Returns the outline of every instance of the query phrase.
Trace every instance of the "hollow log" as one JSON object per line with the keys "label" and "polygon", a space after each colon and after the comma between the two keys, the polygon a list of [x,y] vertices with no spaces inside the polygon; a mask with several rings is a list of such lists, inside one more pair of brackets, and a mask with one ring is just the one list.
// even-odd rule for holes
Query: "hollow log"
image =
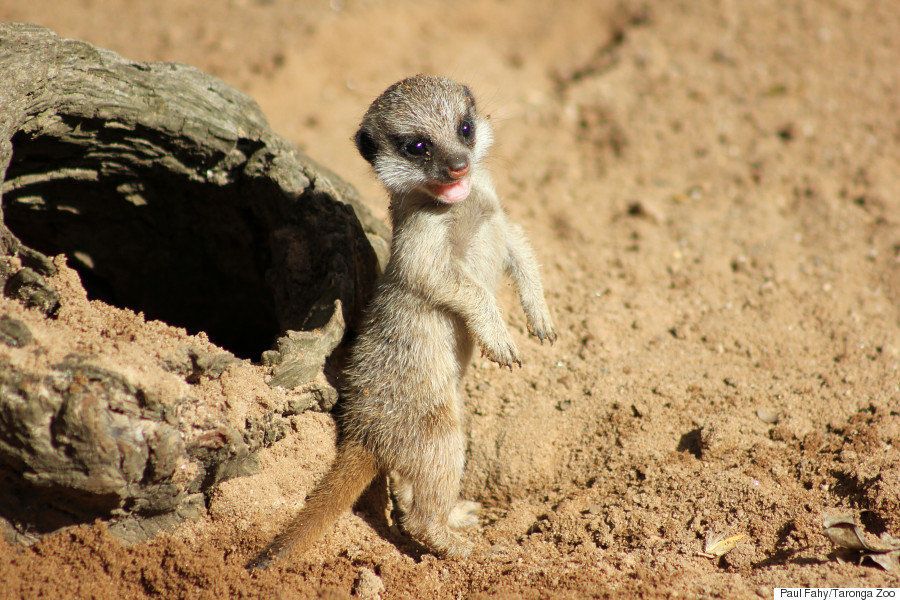
{"label": "hollow log", "polygon": [[[52,283],[58,269],[51,257],[62,254],[77,272],[87,296],[208,337],[222,352],[187,349],[179,363],[164,370],[181,385],[219,374],[239,359],[264,361],[276,371],[278,385],[305,390],[311,399],[328,397],[326,410],[337,396],[322,376],[323,363],[364,305],[387,247],[387,229],[364,208],[352,187],[272,132],[255,102],[198,69],[176,64],[135,62],[79,41],[62,39],[47,29],[25,24],[0,24],[0,276],[5,302],[17,302],[51,324],[67,300]],[[221,480],[253,470],[255,451],[273,437],[268,429],[279,415],[260,411],[245,418],[219,406],[186,411],[199,401],[191,396],[167,397],[121,359],[74,353],[52,363],[32,358],[52,354],[22,320],[0,315],[0,513],[16,532],[41,532],[98,518],[111,520],[125,536],[136,540],[203,510],[203,497]],[[294,398],[292,412],[323,404],[298,405]]]}

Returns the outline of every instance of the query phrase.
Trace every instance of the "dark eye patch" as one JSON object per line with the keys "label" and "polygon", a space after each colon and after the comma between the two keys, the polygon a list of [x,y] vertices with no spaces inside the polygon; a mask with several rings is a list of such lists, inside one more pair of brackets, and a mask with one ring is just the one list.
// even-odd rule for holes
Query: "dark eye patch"
{"label": "dark eye patch", "polygon": [[432,150],[432,143],[427,137],[405,137],[397,140],[399,151],[408,157],[421,158],[427,158],[431,156]]}
{"label": "dark eye patch", "polygon": [[475,121],[469,116],[462,118],[457,129],[457,134],[462,141],[468,145],[472,144],[474,140],[475,130]]}

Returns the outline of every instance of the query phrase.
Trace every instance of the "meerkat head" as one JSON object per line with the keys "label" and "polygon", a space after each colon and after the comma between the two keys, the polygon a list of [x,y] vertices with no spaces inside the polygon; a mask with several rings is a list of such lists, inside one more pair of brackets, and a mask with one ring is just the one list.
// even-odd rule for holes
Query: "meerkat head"
{"label": "meerkat head", "polygon": [[393,84],[374,101],[366,112],[354,140],[360,153],[373,167],[377,175],[392,194],[404,194],[415,191],[423,191],[439,202],[451,204],[466,200],[471,190],[471,177],[485,155],[492,141],[492,133],[488,121],[477,114],[474,97],[468,87],[446,78],[423,75],[416,75]]}

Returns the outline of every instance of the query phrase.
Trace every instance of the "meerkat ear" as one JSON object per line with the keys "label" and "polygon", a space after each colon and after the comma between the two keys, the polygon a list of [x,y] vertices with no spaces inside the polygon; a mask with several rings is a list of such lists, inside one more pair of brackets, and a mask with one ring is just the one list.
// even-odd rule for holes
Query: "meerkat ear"
{"label": "meerkat ear", "polygon": [[378,146],[370,133],[363,128],[360,129],[355,136],[355,143],[358,150],[362,156],[367,162],[372,163],[378,150]]}

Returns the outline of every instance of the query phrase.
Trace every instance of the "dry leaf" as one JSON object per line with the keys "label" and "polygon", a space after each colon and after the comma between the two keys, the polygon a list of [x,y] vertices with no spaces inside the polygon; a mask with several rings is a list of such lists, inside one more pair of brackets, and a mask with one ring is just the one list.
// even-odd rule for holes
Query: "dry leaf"
{"label": "dry leaf", "polygon": [[860,563],[867,559],[872,561],[885,570],[891,572],[900,572],[900,550],[894,550],[894,551],[882,553],[871,553],[863,555],[860,560]]}
{"label": "dry leaf", "polygon": [[845,549],[861,551],[868,549],[866,545],[864,534],[852,517],[843,516],[826,517],[823,524],[825,534],[834,545]]}
{"label": "dry leaf", "polygon": [[888,547],[892,550],[900,550],[900,539],[892,536],[885,532],[880,536],[879,541],[884,545]]}
{"label": "dry leaf", "polygon": [[710,531],[707,535],[704,546],[704,551],[697,554],[710,558],[715,558],[723,556],[730,551],[742,540],[747,537],[744,533],[740,533],[726,537],[722,533],[717,534]]}
{"label": "dry leaf", "polygon": [[868,539],[853,517],[842,516],[826,517],[823,522],[824,532],[831,542],[837,547],[862,553],[859,559],[860,563],[868,559],[888,571],[895,572],[900,571],[900,540],[885,533],[878,539],[872,541]]}

